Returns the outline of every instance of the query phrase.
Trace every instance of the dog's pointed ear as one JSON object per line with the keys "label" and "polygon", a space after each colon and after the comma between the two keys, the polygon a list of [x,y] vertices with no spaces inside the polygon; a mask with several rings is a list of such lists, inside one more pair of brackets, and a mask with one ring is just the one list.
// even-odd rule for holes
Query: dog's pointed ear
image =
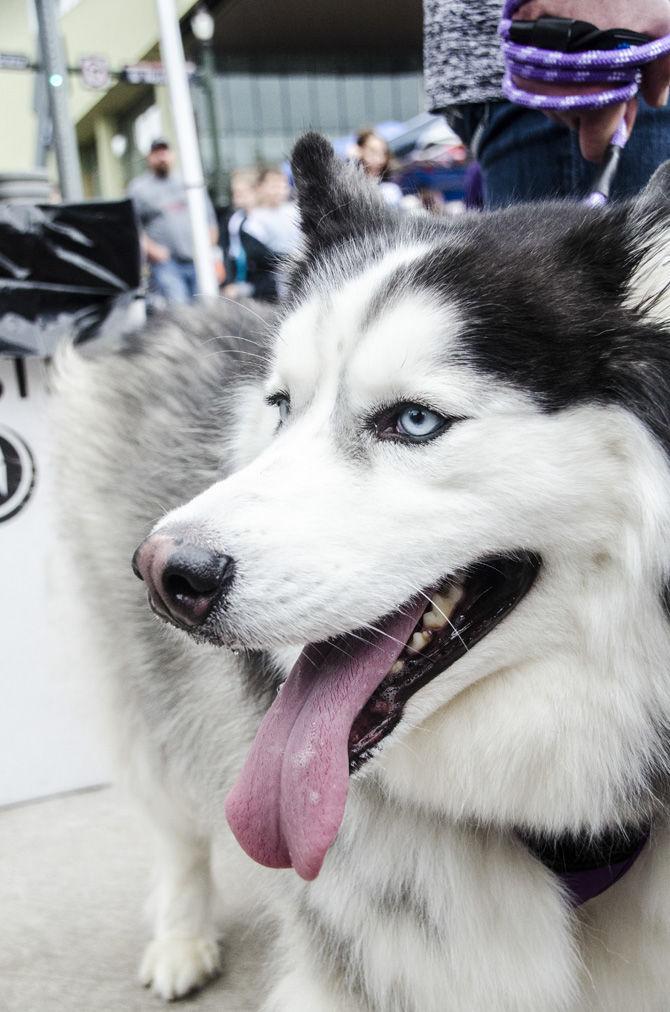
{"label": "dog's pointed ear", "polygon": [[670,161],[666,161],[655,172],[647,185],[630,206],[629,212],[632,271],[628,288],[627,304],[650,322],[670,328]]}
{"label": "dog's pointed ear", "polygon": [[389,220],[389,215],[377,187],[367,180],[358,168],[337,158],[330,142],[318,133],[310,132],[302,136],[294,146],[291,161],[301,225],[308,255],[315,255],[331,245],[380,230]]}
{"label": "dog's pointed ear", "polygon": [[670,159],[660,165],[656,170],[646,186],[641,192],[637,200],[648,206],[657,206],[670,205]]}

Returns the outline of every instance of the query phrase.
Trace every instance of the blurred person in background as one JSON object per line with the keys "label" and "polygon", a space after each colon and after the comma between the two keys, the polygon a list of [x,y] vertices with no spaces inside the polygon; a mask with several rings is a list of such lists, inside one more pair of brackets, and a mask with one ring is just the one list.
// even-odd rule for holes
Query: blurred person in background
{"label": "blurred person in background", "polygon": [[[451,127],[471,148],[480,165],[485,207],[499,207],[516,201],[566,197],[584,197],[589,191],[595,170],[591,162],[601,161],[611,136],[624,115],[629,129],[635,124],[610,192],[614,199],[629,197],[641,190],[658,166],[670,156],[670,109],[667,105],[670,80],[670,56],[661,57],[644,67],[639,97],[627,103],[572,113],[555,114],[551,117],[505,100],[502,92],[503,64],[498,28],[504,0],[424,0],[424,59],[425,87],[431,111],[444,113]],[[547,15],[591,22],[599,29],[625,28],[657,38],[670,33],[670,0],[535,0],[520,7],[513,17],[533,20]],[[580,93],[580,87],[525,81],[525,87],[539,92]]]}
{"label": "blurred person in background", "polygon": [[400,187],[389,179],[391,159],[391,154],[389,146],[385,139],[371,129],[365,129],[358,134],[354,151],[354,157],[360,164],[367,175],[378,182],[382,195],[387,203],[393,206],[399,205],[403,196]]}
{"label": "blurred person in background", "polygon": [[300,239],[300,234],[296,207],[290,199],[290,189],[287,176],[280,167],[269,167],[261,172],[256,189],[256,206],[249,215],[245,224],[245,231],[267,246],[275,255],[284,256],[294,252]]}
{"label": "blurred person in background", "polygon": [[237,169],[232,172],[230,180],[231,202],[229,216],[223,230],[223,244],[227,277],[231,283],[224,293],[231,297],[242,293],[233,286],[240,286],[248,282],[249,266],[247,252],[243,243],[241,230],[246,219],[257,203],[258,172],[253,169]]}
{"label": "blurred person in background", "polygon": [[[185,188],[180,178],[174,171],[174,154],[168,141],[158,137],[152,142],[147,159],[147,171],[131,181],[128,187],[128,195],[133,203],[141,230],[141,246],[149,267],[149,292],[151,297],[170,303],[188,303],[198,294],[192,235]],[[207,197],[207,211],[213,261],[217,261],[218,228],[213,207]]]}
{"label": "blurred person in background", "polygon": [[[283,294],[283,279],[282,260],[296,251],[300,238],[296,207],[290,200],[290,191],[288,179],[280,167],[270,167],[261,172],[255,187],[253,207],[251,203],[251,195],[242,190],[242,199],[250,204],[248,211],[239,218],[239,246],[243,255],[236,260],[229,256],[229,273],[232,283],[224,287],[224,295],[234,298],[247,296],[268,301],[277,301]],[[241,279],[239,271],[243,262],[245,277]],[[234,250],[238,247],[231,241],[231,245]]]}

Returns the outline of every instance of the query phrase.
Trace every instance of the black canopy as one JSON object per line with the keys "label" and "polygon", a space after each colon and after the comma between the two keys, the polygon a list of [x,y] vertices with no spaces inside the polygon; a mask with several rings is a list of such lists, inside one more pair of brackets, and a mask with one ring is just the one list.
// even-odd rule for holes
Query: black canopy
{"label": "black canopy", "polygon": [[136,221],[130,200],[114,202],[93,202],[53,205],[0,204],[0,355],[19,356],[49,356],[60,340],[67,337],[79,343],[121,325],[132,301],[137,296],[141,281],[140,251]]}

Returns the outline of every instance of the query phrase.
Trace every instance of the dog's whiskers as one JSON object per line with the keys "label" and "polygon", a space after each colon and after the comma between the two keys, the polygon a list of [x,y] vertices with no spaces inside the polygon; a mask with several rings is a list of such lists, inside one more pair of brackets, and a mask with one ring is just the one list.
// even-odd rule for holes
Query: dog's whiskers
{"label": "dog's whiskers", "polygon": [[219,349],[215,352],[211,352],[203,356],[204,360],[223,357],[230,355],[237,355],[255,359],[264,363],[268,360],[265,357],[245,349],[226,348],[224,349]]}
{"label": "dog's whiskers", "polygon": [[442,617],[443,617],[450,628],[460,641],[464,649],[468,651],[469,647],[456,627],[449,616],[436,604],[431,596],[426,593],[426,591],[418,587],[415,587],[413,592],[423,597],[432,604],[433,609],[437,610]]}
{"label": "dog's whiskers", "polygon": [[251,309],[251,307],[245,303],[221,294],[219,297],[222,302],[232,305],[244,311],[260,322],[266,330],[269,326],[269,322],[258,313]]}
{"label": "dog's whiskers", "polygon": [[[206,345],[214,343],[218,343],[224,346],[220,349],[224,352],[227,350],[234,350],[234,345],[229,346],[225,344],[226,338],[225,336],[216,336],[207,339],[202,343]],[[235,335],[231,338],[235,343],[239,341],[251,344],[258,349],[258,342],[252,338],[247,338],[240,335]]]}
{"label": "dog's whiskers", "polygon": [[[358,628],[370,631],[372,634],[382,636],[394,642],[402,647],[407,646],[405,642],[390,634],[381,629],[373,623],[361,621]],[[363,637],[355,633],[348,633],[376,650],[380,650],[382,648],[371,640],[367,640]]]}

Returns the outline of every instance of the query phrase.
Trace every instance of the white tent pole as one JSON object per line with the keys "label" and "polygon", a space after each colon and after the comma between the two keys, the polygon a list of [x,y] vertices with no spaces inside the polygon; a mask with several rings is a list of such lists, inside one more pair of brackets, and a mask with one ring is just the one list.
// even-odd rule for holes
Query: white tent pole
{"label": "white tent pole", "polygon": [[161,57],[165,72],[171,102],[173,118],[184,183],[186,191],[194,245],[194,259],[199,291],[202,296],[217,296],[218,290],[208,223],[205,187],[182,43],[174,0],[156,0],[159,21]]}

